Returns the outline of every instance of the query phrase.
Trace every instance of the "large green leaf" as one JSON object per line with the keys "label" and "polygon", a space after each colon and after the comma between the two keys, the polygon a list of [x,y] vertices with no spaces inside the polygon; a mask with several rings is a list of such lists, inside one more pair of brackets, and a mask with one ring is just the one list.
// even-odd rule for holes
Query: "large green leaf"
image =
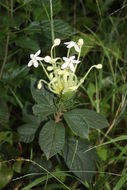
{"label": "large green leaf", "polygon": [[47,122],[41,130],[40,132],[39,139],[39,144],[41,148],[44,152],[48,160],[50,158],[59,152],[63,148],[65,139],[65,131],[64,127],[62,123],[55,123],[54,121],[50,121],[48,122]]}
{"label": "large green leaf", "polygon": [[37,88],[37,83],[36,79],[31,79],[31,92],[33,97],[36,102],[36,103],[41,104],[41,103],[47,105],[47,104],[49,105],[53,105],[53,101],[54,95],[49,91],[45,89],[43,85],[42,84],[42,88],[40,89]]}
{"label": "large green leaf", "polygon": [[3,73],[3,79],[5,83],[15,86],[19,86],[22,82],[28,73],[29,71],[30,70],[26,67],[28,66],[19,67],[16,62],[10,62],[5,68],[5,73]]}
{"label": "large green leaf", "polygon": [[38,42],[34,40],[29,37],[21,36],[23,37],[19,37],[18,40],[17,38],[15,42],[17,46],[18,46],[25,49],[29,49],[35,51],[35,52],[40,48]]}
{"label": "large green leaf", "polygon": [[67,112],[68,113],[64,114],[64,117],[69,127],[70,127],[74,134],[75,134],[81,137],[88,137],[88,132],[89,130],[88,125],[82,116],[72,112],[73,113]]}
{"label": "large green leaf", "polygon": [[44,88],[44,87],[43,85],[41,89],[37,89],[37,85],[35,81],[36,80],[32,80],[31,87],[31,92],[33,97],[37,103],[37,105],[36,103],[33,107],[33,110],[34,114],[40,117],[44,117],[43,118],[47,117],[47,116],[52,114],[56,112],[56,108],[54,104],[53,99],[54,98],[53,94]]}
{"label": "large green leaf", "polygon": [[30,124],[25,124],[19,127],[18,126],[18,131],[20,139],[20,141],[24,142],[25,143],[29,143],[33,141],[35,136],[35,134],[39,126],[34,124],[32,124],[28,123]]}
{"label": "large green leaf", "polygon": [[1,164],[0,162],[0,190],[1,190],[8,184],[11,179],[13,175],[13,171],[11,167],[9,165]]}
{"label": "large green leaf", "polygon": [[[64,39],[72,35],[73,31],[71,26],[67,23],[59,19],[54,19],[54,29],[55,37],[58,38]],[[41,27],[42,27],[45,34],[48,39],[51,39],[51,29],[50,22],[47,20],[43,20],[41,23]]]}
{"label": "large green leaf", "polygon": [[73,132],[81,137],[86,137],[84,136],[88,135],[88,129],[91,128],[101,129],[107,127],[108,127],[108,123],[106,119],[104,117],[97,113],[97,112],[86,109],[76,109],[72,110],[64,114],[64,117],[68,125],[72,130]]}
{"label": "large green leaf", "polygon": [[[73,30],[71,26],[66,22],[62,20],[58,19],[54,19],[54,30],[55,38],[65,39],[71,36],[72,36],[73,32]],[[43,31],[43,35],[44,33],[45,37],[51,41],[51,25],[49,21],[50,20],[43,20],[40,22],[36,22],[38,21],[31,22],[31,23],[27,29],[26,30],[27,33],[31,33],[35,32],[38,33],[42,33],[42,29]]]}
{"label": "large green leaf", "polygon": [[26,103],[23,110],[23,121],[25,122],[33,125],[33,124],[38,126],[41,124],[39,123],[43,121],[42,118],[37,117],[33,115],[33,110],[32,109],[33,105],[27,102]]}
{"label": "large green leaf", "polygon": [[43,120],[39,120],[41,119],[33,115],[32,109],[32,105],[30,103],[26,103],[26,104],[23,110],[23,121],[27,124],[24,124],[18,127],[18,130],[20,141],[27,143],[29,143],[33,141],[35,136],[35,134],[37,130],[40,125],[40,122]]}
{"label": "large green leaf", "polygon": [[0,144],[3,143],[7,142],[8,143],[12,145],[13,143],[13,133],[10,131],[1,131],[0,134]]}
{"label": "large green leaf", "polygon": [[33,111],[36,116],[43,117],[45,118],[50,115],[56,112],[56,110],[54,106],[47,105],[41,104],[37,104],[33,106]]}
{"label": "large green leaf", "polygon": [[7,103],[3,100],[5,99],[0,98],[0,124],[5,125],[8,123],[9,119],[9,113]]}
{"label": "large green leaf", "polygon": [[[49,18],[50,14],[50,0],[44,0],[42,1],[38,0],[34,1],[36,0],[32,0],[31,8],[33,9],[33,14],[35,19],[33,20],[40,20],[38,21],[42,20],[47,19],[48,16]],[[61,0],[53,0],[52,9],[53,7],[53,15],[55,16],[60,11],[62,7],[61,4]]]}
{"label": "large green leaf", "polygon": [[88,143],[83,140],[79,140],[72,138],[68,139],[66,140],[68,141],[66,141],[63,153],[64,158],[67,165],[73,173],[81,179],[84,180],[90,180],[94,174],[95,168],[95,161],[99,159],[98,158],[95,149],[94,149],[90,151],[86,152],[89,148]]}

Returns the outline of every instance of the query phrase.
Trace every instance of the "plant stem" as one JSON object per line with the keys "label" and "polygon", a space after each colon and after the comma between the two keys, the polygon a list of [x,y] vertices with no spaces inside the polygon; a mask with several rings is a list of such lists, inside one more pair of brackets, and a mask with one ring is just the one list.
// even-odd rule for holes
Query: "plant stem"
{"label": "plant stem", "polygon": [[68,58],[70,53],[70,49],[69,47],[67,54],[67,58]]}
{"label": "plant stem", "polygon": [[52,45],[54,42],[54,31],[53,18],[53,13],[52,0],[50,0],[50,10],[51,24],[51,31],[52,41]]}
{"label": "plant stem", "polygon": [[85,80],[88,75],[93,68],[97,66],[95,65],[91,66],[90,68],[85,75],[80,81],[78,85],[77,84],[77,88],[83,83],[84,83]]}
{"label": "plant stem", "polygon": [[41,61],[40,63],[45,73],[49,80],[50,80],[50,78],[43,64],[42,63]]}
{"label": "plant stem", "polygon": [[3,62],[0,72],[0,81],[1,79],[5,65],[7,61],[8,53],[8,49],[10,36],[10,32],[8,28],[7,39],[6,40],[5,53]]}
{"label": "plant stem", "polygon": [[15,98],[21,109],[23,109],[23,105],[21,101],[19,99],[15,92],[10,88],[9,88],[11,92]]}

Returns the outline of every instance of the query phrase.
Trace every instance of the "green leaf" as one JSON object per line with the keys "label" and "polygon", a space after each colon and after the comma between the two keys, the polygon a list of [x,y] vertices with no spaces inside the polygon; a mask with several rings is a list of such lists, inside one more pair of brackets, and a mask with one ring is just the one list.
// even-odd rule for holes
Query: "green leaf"
{"label": "green leaf", "polygon": [[[73,35],[73,30],[71,26],[66,22],[62,20],[58,19],[54,19],[54,28],[55,38],[65,39]],[[32,22],[31,23],[27,29],[25,30],[27,33],[31,33],[36,31],[37,33],[41,33],[43,29],[43,33],[47,39],[51,40],[51,28],[49,20],[43,20],[40,22],[36,21]]]}
{"label": "green leaf", "polygon": [[20,139],[20,141],[27,143],[29,143],[33,141],[35,136],[35,134],[38,129],[40,125],[41,120],[42,122],[41,118],[39,118],[33,115],[32,106],[33,105],[27,102],[24,107],[23,112],[23,121],[27,123],[25,124],[24,124],[18,127],[18,131]]}
{"label": "green leaf", "polygon": [[77,135],[81,137],[88,137],[88,133],[89,129],[88,125],[81,114],[77,114],[79,113],[75,111],[77,110],[72,110],[74,111],[70,111],[64,114],[64,118],[68,125],[75,135]]}
{"label": "green leaf", "polygon": [[25,124],[23,125],[19,127],[18,126],[18,131],[20,139],[21,142],[28,143],[32,142],[34,140],[35,134],[39,126],[34,124]]}
{"label": "green leaf", "polygon": [[32,1],[33,0],[24,0],[24,4],[26,4]]}
{"label": "green leaf", "polygon": [[107,127],[109,126],[107,125],[109,125],[107,121],[104,117],[97,113],[97,112],[86,109],[75,109],[73,110],[72,110],[64,114],[64,118],[68,125],[72,130],[73,132],[81,137],[84,137],[88,135],[88,129],[90,128],[94,128],[101,129]]}
{"label": "green leaf", "polygon": [[107,151],[106,147],[99,147],[98,149],[97,147],[97,152],[99,157],[104,161],[108,160],[107,159]]}
{"label": "green leaf", "polygon": [[18,40],[17,38],[15,42],[17,46],[18,46],[24,49],[29,49],[35,51],[35,52],[40,48],[38,42],[34,40],[29,37],[21,36],[23,37],[19,37]]}
{"label": "green leaf", "polygon": [[0,162],[0,188],[1,190],[8,184],[11,179],[13,175],[13,171],[11,167],[9,165],[1,164]]}
{"label": "green leaf", "polygon": [[0,125],[1,123],[4,127],[5,124],[6,126],[9,120],[9,113],[7,103],[3,100],[5,99],[0,98]]}
{"label": "green leaf", "polygon": [[[21,190],[31,190],[31,188],[32,188],[47,180],[47,175],[44,176],[36,179],[30,183],[28,183],[30,184],[26,186]],[[70,177],[72,176],[64,172],[57,173],[53,172],[48,174],[48,179],[49,179],[53,178],[58,179],[57,177],[66,177],[66,176]],[[65,188],[63,184],[62,183],[63,188],[67,189],[66,185]]]}
{"label": "green leaf", "polygon": [[22,167],[23,161],[21,160],[17,160],[19,161],[14,162],[13,166],[13,170],[18,173],[21,173],[22,169]]}
{"label": "green leaf", "polygon": [[[125,173],[124,172],[123,176],[120,177],[119,181],[118,181],[113,189],[114,190],[118,190],[122,189],[122,188],[127,181],[127,174]],[[124,189],[124,188],[123,187],[123,189]]]}
{"label": "green leaf", "polygon": [[31,85],[31,92],[33,97],[38,104],[36,104],[33,106],[33,110],[34,114],[40,117],[46,118],[47,116],[52,114],[56,112],[56,108],[54,104],[53,99],[54,98],[53,94],[44,88],[44,86],[41,87],[43,88],[39,89],[41,90],[37,89],[37,85],[34,79],[33,78]]}
{"label": "green leaf", "polygon": [[[37,1],[32,0],[32,4],[31,9],[33,9],[33,11],[32,11],[34,16],[34,20],[40,20],[38,21],[42,20],[47,19],[48,16],[49,18],[50,14],[50,0],[42,0],[44,1],[36,0]],[[61,0],[53,0],[52,6],[53,10],[53,15],[55,16],[60,11],[62,7],[61,2]]]}
{"label": "green leaf", "polygon": [[10,62],[5,68],[5,73],[3,73],[3,79],[5,83],[15,86],[19,86],[22,81],[26,76],[28,74],[29,70],[27,67],[27,66],[20,67],[16,64],[18,63]]}
{"label": "green leaf", "polygon": [[51,105],[55,104],[53,102],[54,95],[49,91],[45,89],[43,85],[42,84],[42,88],[40,89],[37,88],[37,80],[35,79],[31,79],[31,92],[33,97],[36,102],[36,103],[40,104],[41,103],[47,105],[47,104]]}
{"label": "green leaf", "polygon": [[3,143],[7,142],[12,145],[13,143],[13,133],[10,131],[1,131],[0,134],[0,144]]}
{"label": "green leaf", "polygon": [[41,104],[39,104],[41,105],[37,104],[33,106],[33,111],[36,116],[43,117],[45,118],[50,115],[56,112],[56,110],[54,106],[47,105]]}
{"label": "green leaf", "polygon": [[40,120],[40,118],[34,116],[33,113],[32,107],[33,105],[27,102],[24,107],[23,112],[23,121],[29,124],[33,124],[39,126],[41,121],[43,120]]}
{"label": "green leaf", "polygon": [[64,127],[62,123],[55,123],[54,121],[50,121],[46,123],[43,127],[40,132],[39,139],[39,144],[41,148],[44,152],[48,160],[50,158],[56,154],[61,150],[62,150],[62,149],[64,145],[65,135],[65,131]]}
{"label": "green leaf", "polygon": [[87,180],[89,181],[93,177],[95,169],[95,161],[99,159],[98,158],[95,149],[91,151],[87,152],[84,152],[88,149],[89,149],[88,143],[87,143],[83,140],[80,139],[79,141],[73,138],[70,138],[66,141],[63,153],[64,159],[67,165],[73,173],[77,176],[82,180]]}
{"label": "green leaf", "polygon": [[[67,23],[59,19],[55,19],[57,20],[54,19],[54,28],[55,37],[58,38],[64,39],[72,35],[73,31],[71,26]],[[50,22],[48,20],[44,20],[41,22],[41,26],[43,29],[44,33],[48,39],[51,39],[51,29]]]}

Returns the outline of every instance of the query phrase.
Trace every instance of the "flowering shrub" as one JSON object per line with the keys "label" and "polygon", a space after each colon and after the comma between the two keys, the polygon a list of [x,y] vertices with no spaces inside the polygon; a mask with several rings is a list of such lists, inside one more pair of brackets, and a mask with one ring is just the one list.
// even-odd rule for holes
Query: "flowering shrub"
{"label": "flowering shrub", "polygon": [[[33,112],[35,116],[31,116],[35,124],[31,123],[31,125],[25,124],[24,126],[20,126],[18,130],[22,141],[27,142],[32,142],[34,139],[39,127],[42,126],[39,135],[39,144],[41,149],[44,153],[47,159],[49,159],[57,154],[63,157],[68,168],[74,172],[77,176],[83,180],[90,180],[93,175],[91,171],[95,170],[95,163],[98,159],[95,147],[89,149],[89,144],[88,140],[89,130],[91,128],[101,129],[108,126],[108,123],[103,116],[93,111],[75,106],[76,99],[75,95],[79,88],[84,82],[89,73],[93,68],[99,69],[103,68],[101,64],[93,65],[80,80],[76,74],[77,67],[80,63],[80,57],[81,51],[83,44],[83,40],[79,39],[77,43],[72,41],[64,43],[68,49],[67,56],[62,58],[54,56],[54,48],[61,43],[60,39],[55,39],[52,48],[51,46],[50,56],[48,55],[44,57],[39,57],[41,52],[39,49],[35,54],[30,55],[31,59],[28,64],[28,67],[34,66],[35,68],[41,65],[44,72],[47,77],[47,80],[41,79],[37,82],[32,78],[31,91],[32,95],[36,103],[33,107]],[[74,48],[78,55],[76,56],[71,54],[71,48]],[[27,130],[29,137],[28,139],[22,138]]]}

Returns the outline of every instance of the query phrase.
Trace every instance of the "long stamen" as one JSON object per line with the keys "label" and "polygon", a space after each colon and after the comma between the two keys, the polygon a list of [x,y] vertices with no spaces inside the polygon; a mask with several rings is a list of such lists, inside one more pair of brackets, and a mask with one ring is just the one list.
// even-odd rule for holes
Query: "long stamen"
{"label": "long stamen", "polygon": [[85,80],[88,75],[93,68],[101,69],[102,67],[102,65],[100,64],[96,65],[94,65],[90,67],[90,68],[85,75],[80,81],[81,82],[77,85],[77,89],[82,83],[84,83]]}
{"label": "long stamen", "polygon": [[40,63],[45,73],[49,80],[50,80],[50,77],[45,68],[43,64],[42,63],[41,61]]}
{"label": "long stamen", "polygon": [[40,79],[38,83],[37,88],[40,89],[42,88],[42,83],[41,85],[42,82],[46,84],[48,87],[48,82],[42,79]]}
{"label": "long stamen", "polygon": [[51,52],[51,57],[53,60],[53,50],[55,46],[54,44],[51,48],[50,54]]}

